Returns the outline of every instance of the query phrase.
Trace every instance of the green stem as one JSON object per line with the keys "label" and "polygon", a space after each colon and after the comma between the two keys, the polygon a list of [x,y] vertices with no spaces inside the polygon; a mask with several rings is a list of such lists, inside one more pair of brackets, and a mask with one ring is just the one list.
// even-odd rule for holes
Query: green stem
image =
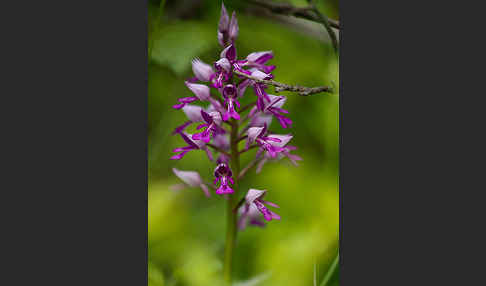
{"label": "green stem", "polygon": [[336,270],[339,260],[339,249],[330,267],[325,276],[321,282],[320,286],[326,286]]}
{"label": "green stem", "polygon": [[233,188],[235,192],[228,196],[226,216],[227,216],[227,227],[225,247],[224,257],[223,276],[224,280],[227,285],[231,285],[232,277],[232,264],[235,245],[237,232],[237,212],[232,211],[235,205],[235,199],[238,195],[237,182],[240,170],[239,154],[238,149],[238,122],[235,120],[231,120],[231,132],[230,136],[231,148],[231,167],[233,174],[234,183]]}

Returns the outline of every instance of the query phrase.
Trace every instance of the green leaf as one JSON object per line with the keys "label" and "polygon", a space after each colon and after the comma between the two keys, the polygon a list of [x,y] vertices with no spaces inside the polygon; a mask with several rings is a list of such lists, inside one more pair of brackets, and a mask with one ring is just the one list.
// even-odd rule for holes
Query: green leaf
{"label": "green leaf", "polygon": [[320,286],[340,285],[339,284],[339,252],[338,252],[335,257],[330,266],[326,274],[320,284]]}
{"label": "green leaf", "polygon": [[154,37],[153,47],[151,54],[152,60],[158,64],[167,66],[180,77],[191,68],[191,60],[196,57],[210,50],[213,46],[217,44],[216,31],[214,27],[209,27],[206,23],[191,21],[187,21],[174,24],[166,25],[160,29]]}

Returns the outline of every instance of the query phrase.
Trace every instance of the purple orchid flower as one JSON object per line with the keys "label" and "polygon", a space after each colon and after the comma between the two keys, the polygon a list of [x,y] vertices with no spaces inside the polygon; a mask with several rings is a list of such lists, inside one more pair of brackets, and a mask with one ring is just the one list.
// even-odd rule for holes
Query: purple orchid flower
{"label": "purple orchid flower", "polygon": [[213,74],[211,78],[212,84],[211,86],[215,88],[220,88],[223,86],[223,82],[227,82],[230,77],[231,73],[231,64],[229,60],[224,57],[214,63],[214,66],[217,72]]}
{"label": "purple orchid flower", "polygon": [[[266,123],[263,127],[253,127],[249,128],[247,133],[248,137],[246,148],[248,149],[251,143],[255,142],[260,145],[261,149],[266,150],[271,157],[274,158],[276,157],[278,153],[284,151],[284,148],[279,146],[281,144],[274,144],[277,143],[283,143],[280,135],[275,135],[265,136],[267,129]],[[289,137],[282,138],[286,141],[284,145],[293,137],[289,135]]]}
{"label": "purple orchid flower", "polygon": [[265,65],[267,61],[273,58],[273,52],[271,51],[262,51],[260,52],[254,52],[248,55],[245,60],[238,61],[238,67],[244,67],[255,68],[267,74],[271,73],[276,67],[275,65]]}
{"label": "purple orchid flower", "polygon": [[189,151],[194,150],[200,149],[205,151],[208,157],[212,162],[213,158],[211,151],[206,147],[204,142],[198,141],[194,141],[187,135],[191,135],[183,132],[178,133],[188,145],[189,146],[179,147],[174,149],[173,152],[177,153],[180,152],[180,153],[175,155],[170,158],[172,160],[179,160],[185,156]]}
{"label": "purple orchid flower", "polygon": [[[304,160],[299,156],[294,154],[290,154],[290,152],[297,149],[297,147],[289,145],[285,146],[283,146],[284,150],[277,155],[276,160],[279,160],[285,157],[289,158],[290,162],[295,166],[299,166],[298,165],[297,161]],[[268,153],[264,153],[263,157],[259,162],[256,169],[256,174],[260,173],[265,163],[273,159]],[[261,152],[261,148],[257,154],[257,157],[261,156],[262,150]]]}
{"label": "purple orchid flower", "polygon": [[[288,114],[289,112],[286,110],[281,108],[286,100],[286,96],[276,96],[268,93],[270,100],[269,104],[264,102],[263,114],[265,114],[276,117],[283,128],[291,127],[292,121],[291,119],[286,117],[281,114],[282,113]],[[253,119],[259,115],[261,117],[258,107],[254,106],[249,113],[249,117]],[[256,124],[251,126],[257,126]]]}
{"label": "purple orchid flower", "polygon": [[219,112],[212,112],[209,114],[202,110],[200,112],[202,117],[206,123],[199,125],[196,129],[200,129],[206,126],[206,128],[203,132],[192,135],[192,139],[197,140],[201,140],[208,144],[211,140],[211,138],[218,134],[224,134],[225,130],[220,127],[221,121],[221,116]]}
{"label": "purple orchid flower", "polygon": [[176,109],[180,109],[184,107],[185,105],[193,102],[199,99],[199,100],[203,101],[207,101],[210,96],[210,90],[208,86],[202,84],[192,83],[188,81],[184,82],[188,88],[195,94],[195,96],[180,98],[177,100],[181,103],[180,104],[174,105],[173,108]]}
{"label": "purple orchid flower", "polygon": [[224,163],[220,163],[215,169],[214,174],[215,177],[214,184],[217,184],[218,180],[221,184],[220,187],[216,190],[216,194],[230,194],[234,192],[234,191],[229,185],[229,183],[234,184],[234,181],[232,177],[232,172],[228,165]]}
{"label": "purple orchid flower", "polygon": [[245,204],[239,208],[238,211],[239,217],[237,225],[238,225],[238,228],[241,232],[243,230],[249,225],[260,227],[265,227],[265,223],[262,219],[261,214],[255,204],[247,205],[249,204]]}
{"label": "purple orchid flower", "polygon": [[263,112],[269,114],[271,114],[277,118],[280,124],[283,128],[291,127],[292,121],[291,119],[286,117],[281,114],[282,113],[288,114],[289,112],[286,110],[281,108],[285,102],[286,101],[286,97],[285,96],[281,96],[269,95],[270,99],[270,103],[265,105]]}
{"label": "purple orchid flower", "polygon": [[238,120],[240,119],[240,115],[236,112],[235,107],[235,103],[238,108],[240,108],[240,104],[236,98],[237,98],[237,91],[234,85],[230,84],[224,87],[222,92],[223,96],[225,99],[225,104],[227,105],[227,109],[225,113],[223,114],[222,118],[224,121],[228,121],[230,117],[231,118]]}
{"label": "purple orchid flower", "polygon": [[184,171],[174,168],[172,169],[175,175],[180,179],[187,185],[191,187],[200,187],[204,192],[207,197],[210,197],[210,193],[207,186],[205,185],[198,172],[192,171]]}
{"label": "purple orchid flower", "polygon": [[223,50],[220,55],[220,59],[213,64],[217,72],[211,78],[213,87],[218,89],[223,87],[223,83],[228,81],[230,78],[232,73],[231,69],[232,65],[236,63],[236,49],[234,45],[235,44],[231,44]]}
{"label": "purple orchid flower", "polygon": [[201,114],[202,107],[188,104],[181,108],[187,117],[190,119],[181,125],[175,128],[171,135],[174,135],[180,133],[185,130],[186,127],[195,122],[199,122],[203,121]]}
{"label": "purple orchid flower", "polygon": [[279,206],[273,203],[263,200],[263,196],[264,197],[268,191],[264,190],[250,189],[245,197],[245,204],[242,209],[238,225],[241,227],[246,224],[246,222],[249,218],[255,222],[255,213],[254,209],[256,208],[263,216],[265,220],[270,221],[273,219],[279,220],[282,218],[277,214],[268,209],[265,205],[274,207],[279,208]]}

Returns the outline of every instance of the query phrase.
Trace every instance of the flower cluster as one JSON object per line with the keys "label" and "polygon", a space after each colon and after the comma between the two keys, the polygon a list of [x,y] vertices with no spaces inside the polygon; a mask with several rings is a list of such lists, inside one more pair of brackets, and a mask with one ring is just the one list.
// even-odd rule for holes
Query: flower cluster
{"label": "flower cluster", "polygon": [[[181,159],[191,150],[205,150],[210,161],[215,161],[214,180],[216,194],[229,196],[237,194],[233,186],[239,174],[235,174],[230,167],[230,156],[239,156],[252,148],[257,148],[255,160],[257,174],[266,162],[270,160],[277,160],[287,157],[295,166],[301,158],[291,152],[297,147],[288,145],[293,136],[289,134],[273,134],[268,129],[274,117],[283,128],[291,128],[292,120],[286,116],[290,113],[282,108],[286,100],[286,96],[278,96],[266,93],[268,86],[253,79],[273,79],[272,71],[277,67],[266,63],[274,57],[272,50],[251,53],[243,59],[238,59],[235,42],[239,32],[238,22],[234,11],[230,18],[223,4],[217,31],[217,39],[222,48],[219,58],[211,66],[197,58],[192,61],[193,77],[186,80],[185,84],[193,96],[179,98],[173,108],[184,112],[188,120],[174,130],[172,135],[179,135],[187,145],[173,150],[176,154],[170,158],[175,161]],[[281,218],[270,210],[265,206],[279,207],[277,205],[263,200],[266,190],[250,189],[240,202],[238,226],[241,230],[248,224],[260,226],[264,225],[260,218],[260,213],[266,221]],[[210,191],[197,172],[181,171],[174,168],[174,172],[187,186],[200,187],[208,197]],[[239,102],[244,96],[248,97],[247,87],[253,89],[255,97],[254,103],[242,108]],[[235,153],[230,144],[236,144],[246,138],[245,148]],[[185,131],[191,124],[198,124],[196,133],[190,134]],[[216,161],[208,147],[214,149],[218,154]],[[232,133],[226,126],[242,129]],[[236,74],[235,71],[251,76],[251,78]],[[200,101],[205,107],[193,104]],[[242,112],[249,112],[246,116]]]}

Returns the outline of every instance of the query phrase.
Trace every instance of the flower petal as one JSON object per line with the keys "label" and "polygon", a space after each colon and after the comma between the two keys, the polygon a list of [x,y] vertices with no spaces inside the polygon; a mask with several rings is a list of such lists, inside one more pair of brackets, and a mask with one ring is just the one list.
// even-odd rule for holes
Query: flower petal
{"label": "flower petal", "polygon": [[238,23],[235,10],[233,11],[231,19],[229,26],[229,37],[232,42],[234,42],[238,36],[239,30]]}
{"label": "flower petal", "polygon": [[213,138],[213,145],[223,150],[228,150],[230,146],[230,142],[229,137],[230,136],[219,134]]}
{"label": "flower petal", "polygon": [[268,126],[271,124],[273,117],[272,115],[256,114],[252,119],[250,122],[250,126],[255,127],[262,127],[266,124]]}
{"label": "flower petal", "polygon": [[245,198],[246,203],[250,205],[257,199],[263,197],[267,191],[265,190],[249,189],[249,190],[246,195]]}
{"label": "flower petal", "polygon": [[185,142],[189,145],[194,149],[199,148],[198,144],[189,138],[191,137],[190,134],[184,133],[186,132],[182,132],[180,133],[179,133]]}
{"label": "flower petal", "polygon": [[253,143],[257,137],[261,134],[264,129],[264,127],[252,127],[247,130],[248,137],[248,141],[249,143]]}
{"label": "flower petal", "polygon": [[209,124],[211,124],[213,121],[212,117],[206,112],[202,109],[200,111],[201,116],[204,120],[206,122]]}
{"label": "flower petal", "polygon": [[185,83],[188,88],[196,95],[199,100],[204,101],[208,100],[208,99],[210,96],[210,90],[208,86],[202,84],[192,83],[186,81]]}
{"label": "flower petal", "polygon": [[221,58],[226,58],[231,62],[236,60],[236,49],[233,44],[231,44],[222,51],[220,55]]}
{"label": "flower petal", "polygon": [[269,79],[271,78],[269,74],[264,73],[258,70],[254,70],[251,75],[252,76],[262,80],[265,79]]}
{"label": "flower petal", "polygon": [[215,62],[214,65],[216,69],[220,72],[222,70],[229,72],[231,69],[231,64],[227,58],[226,57],[222,57],[222,58]]}
{"label": "flower petal", "polygon": [[185,183],[192,187],[196,187],[202,184],[202,180],[198,172],[192,171],[184,171],[174,168],[172,169],[175,175],[179,178]]}
{"label": "flower petal", "polygon": [[226,9],[224,5],[224,3],[222,3],[220,20],[218,24],[218,30],[222,32],[227,31],[229,27],[229,16]]}
{"label": "flower petal", "polygon": [[256,63],[263,64],[267,61],[273,58],[273,51],[263,51],[259,52],[254,52],[249,54],[246,58],[249,61]]}
{"label": "flower petal", "polygon": [[188,118],[190,120],[193,122],[198,122],[203,121],[203,119],[201,115],[201,111],[203,108],[199,106],[194,105],[190,105],[188,104],[182,108],[183,111]]}
{"label": "flower petal", "polygon": [[272,141],[268,142],[272,145],[278,147],[284,147],[293,137],[293,136],[289,134],[285,135],[277,134],[272,134],[268,136],[280,140],[280,142]]}
{"label": "flower petal", "polygon": [[285,103],[287,98],[284,96],[278,96],[270,94],[268,94],[268,95],[270,99],[270,103],[267,104],[265,108],[266,109],[270,108],[271,107],[281,108],[284,104]]}
{"label": "flower petal", "polygon": [[171,135],[174,135],[182,132],[186,127],[192,123],[192,121],[188,121],[183,124],[175,128],[173,132],[172,131]]}
{"label": "flower petal", "polygon": [[192,69],[194,74],[198,80],[203,81],[209,81],[211,77],[211,75],[215,73],[214,72],[211,66],[201,61],[201,60],[197,58],[192,60]]}

